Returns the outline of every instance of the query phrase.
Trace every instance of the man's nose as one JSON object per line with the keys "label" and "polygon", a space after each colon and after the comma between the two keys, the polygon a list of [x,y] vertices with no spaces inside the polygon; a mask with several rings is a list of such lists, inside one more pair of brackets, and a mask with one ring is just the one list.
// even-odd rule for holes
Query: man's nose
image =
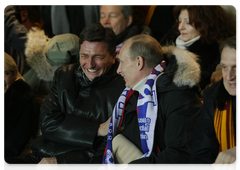
{"label": "man's nose", "polygon": [[227,72],[227,80],[231,80],[235,78],[235,71],[231,69],[230,68]]}
{"label": "man's nose", "polygon": [[110,19],[109,16],[106,16],[103,20],[104,25],[105,24],[109,24],[110,23]]}
{"label": "man's nose", "polygon": [[95,60],[93,58],[89,58],[87,64],[89,69],[90,68],[94,68],[96,64],[95,65]]}
{"label": "man's nose", "polygon": [[120,63],[117,70],[117,74],[121,74],[121,70]]}

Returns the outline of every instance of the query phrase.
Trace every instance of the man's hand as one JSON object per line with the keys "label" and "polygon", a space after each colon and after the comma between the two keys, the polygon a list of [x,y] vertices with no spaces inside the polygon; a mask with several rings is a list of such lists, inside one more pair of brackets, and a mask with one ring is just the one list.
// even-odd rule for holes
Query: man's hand
{"label": "man's hand", "polygon": [[98,134],[96,135],[101,136],[106,136],[108,133],[109,125],[111,118],[111,116],[107,121],[101,124],[100,125],[98,130]]}
{"label": "man's hand", "polygon": [[58,169],[58,166],[56,157],[44,157],[38,164],[36,167],[36,170],[49,170]]}
{"label": "man's hand", "polygon": [[229,164],[234,163],[234,162],[236,159],[236,147],[234,147],[232,148],[219,153],[216,160],[215,159],[215,164]]}

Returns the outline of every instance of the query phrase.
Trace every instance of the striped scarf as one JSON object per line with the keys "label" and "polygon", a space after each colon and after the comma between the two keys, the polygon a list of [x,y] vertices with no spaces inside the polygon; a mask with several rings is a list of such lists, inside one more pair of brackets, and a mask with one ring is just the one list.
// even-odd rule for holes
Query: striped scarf
{"label": "striped scarf", "polygon": [[214,119],[214,126],[216,134],[216,136],[219,142],[219,152],[224,151],[231,148],[236,146],[236,141],[234,125],[232,111],[232,100],[227,100],[229,101],[226,101],[224,109],[221,112],[217,107],[216,109]]}
{"label": "striped scarf", "polygon": [[[139,96],[136,111],[137,109],[139,127],[140,131],[140,136],[142,147],[144,153],[143,157],[148,157],[151,153],[154,146],[154,135],[155,125],[157,117],[158,106],[156,88],[156,81],[158,76],[162,75],[166,66],[164,61],[162,63],[156,66],[149,76],[143,88],[142,92],[139,93]],[[111,120],[109,126],[109,130],[108,135],[107,144],[103,158],[103,164],[114,164],[114,158],[112,152],[112,140],[117,134],[121,126],[121,121],[124,113],[124,109],[126,101],[129,95],[129,93],[133,93],[133,91],[127,87],[126,87],[119,98],[115,106]]]}

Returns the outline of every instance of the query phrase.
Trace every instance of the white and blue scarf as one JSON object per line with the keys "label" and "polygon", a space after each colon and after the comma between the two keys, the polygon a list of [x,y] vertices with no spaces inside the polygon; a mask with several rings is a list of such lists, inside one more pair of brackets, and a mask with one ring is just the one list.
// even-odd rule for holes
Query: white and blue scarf
{"label": "white and blue scarf", "polygon": [[[148,77],[148,79],[143,87],[142,91],[139,94],[137,105],[138,123],[139,123],[140,135],[141,143],[144,154],[141,158],[149,157],[153,149],[154,139],[154,133],[155,125],[157,117],[158,109],[157,95],[156,86],[156,81],[159,76],[162,75],[165,68],[166,67],[165,62],[160,63],[162,64],[157,65]],[[112,152],[112,140],[117,133],[123,112],[124,105],[127,95],[130,90],[128,87],[126,87],[119,98],[115,106],[111,120],[109,126],[108,136],[107,140],[107,144],[103,158],[103,164],[113,164],[114,160]]]}

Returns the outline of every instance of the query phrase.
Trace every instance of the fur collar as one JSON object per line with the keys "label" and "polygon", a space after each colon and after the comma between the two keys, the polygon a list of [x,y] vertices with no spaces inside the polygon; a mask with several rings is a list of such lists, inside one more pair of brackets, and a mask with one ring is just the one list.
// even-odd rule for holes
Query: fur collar
{"label": "fur collar", "polygon": [[197,55],[194,54],[186,50],[181,49],[176,47],[177,46],[166,46],[162,48],[167,64],[167,68],[165,72],[170,76],[172,76],[174,84],[179,87],[183,86],[187,86],[192,87],[198,84],[200,80],[200,66],[197,61]]}
{"label": "fur collar", "polygon": [[52,81],[53,75],[54,77],[54,71],[59,67],[57,66],[52,66],[47,60],[47,55],[46,57],[47,49],[47,43],[49,39],[45,34],[43,30],[32,30],[34,31],[29,31],[29,33],[27,35],[28,39],[26,43],[25,56],[26,54],[26,60],[29,66],[36,72],[38,77],[43,80],[48,81]]}

